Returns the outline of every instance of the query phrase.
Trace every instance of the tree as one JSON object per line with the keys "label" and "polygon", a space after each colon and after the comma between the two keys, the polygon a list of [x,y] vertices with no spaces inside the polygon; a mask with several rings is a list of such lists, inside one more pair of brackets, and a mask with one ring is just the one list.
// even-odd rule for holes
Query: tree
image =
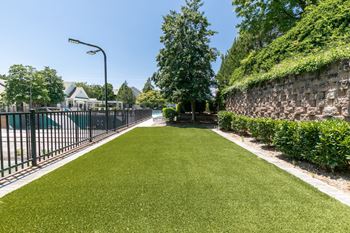
{"label": "tree", "polygon": [[144,94],[145,92],[146,94],[146,92],[154,90],[154,85],[153,87],[151,78],[148,78],[142,90]]}
{"label": "tree", "polygon": [[165,105],[165,100],[162,96],[160,92],[155,90],[149,90],[149,91],[141,93],[137,98],[136,103],[144,107],[147,107],[153,109],[162,109]]}
{"label": "tree", "polygon": [[232,2],[235,8],[237,15],[242,18],[242,22],[238,26],[241,32],[242,31],[248,32],[255,37],[253,38],[256,43],[256,49],[260,49],[268,44],[273,40],[286,32],[295,25],[308,6],[317,4],[320,0],[271,0],[267,1],[263,0],[233,0]]}
{"label": "tree", "polygon": [[45,81],[46,89],[48,90],[48,94],[49,100],[47,103],[51,105],[54,105],[64,101],[65,96],[64,95],[64,85],[63,81],[61,77],[57,75],[57,71],[48,67],[45,67],[44,70],[39,71],[37,72]]}
{"label": "tree", "polygon": [[168,15],[164,17],[164,22],[162,26],[163,34],[160,39],[164,46],[160,51],[157,60],[159,69],[157,75],[153,76],[156,84],[165,98],[173,102],[191,101],[192,120],[195,121],[195,102],[207,100],[210,98],[211,94],[210,88],[213,83],[213,79],[214,73],[211,66],[211,62],[215,61],[217,56],[217,51],[209,46],[210,41],[210,37],[214,35],[214,31],[207,29],[210,25],[203,12],[199,11],[202,4],[201,0],[186,0],[186,5],[182,7],[179,13],[172,11]]}
{"label": "tree", "polygon": [[50,101],[49,94],[45,80],[45,78],[31,66],[16,65],[12,65],[9,70],[5,86],[5,91],[4,95],[5,101],[9,104],[11,104],[18,103],[16,104],[29,103],[31,99],[34,104],[40,105],[48,103]]}
{"label": "tree", "polygon": [[[99,100],[105,100],[105,90],[104,85],[92,84],[91,85],[86,83],[87,82],[77,82],[76,85],[78,87],[82,87],[90,98],[95,98]],[[116,97],[113,90],[113,85],[109,83],[107,85],[107,97],[109,101],[112,101],[116,99]]]}
{"label": "tree", "polygon": [[128,85],[126,81],[122,84],[122,85],[118,91],[116,98],[118,101],[122,101],[125,104],[131,105],[135,104],[135,98],[133,94],[132,90]]}

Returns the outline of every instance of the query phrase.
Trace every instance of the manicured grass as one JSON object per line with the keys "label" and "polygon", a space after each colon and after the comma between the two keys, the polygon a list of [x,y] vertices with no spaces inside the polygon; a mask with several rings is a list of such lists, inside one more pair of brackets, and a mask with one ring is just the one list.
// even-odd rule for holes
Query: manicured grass
{"label": "manicured grass", "polygon": [[316,190],[308,185],[256,157],[252,154],[206,129],[163,127],[165,128],[138,128],[105,145],[38,180],[16,191],[0,200],[0,232],[178,232],[350,232],[350,209]]}

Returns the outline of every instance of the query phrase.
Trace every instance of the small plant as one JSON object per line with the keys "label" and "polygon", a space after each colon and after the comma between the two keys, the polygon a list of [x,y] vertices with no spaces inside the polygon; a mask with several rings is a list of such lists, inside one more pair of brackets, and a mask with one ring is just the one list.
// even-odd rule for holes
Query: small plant
{"label": "small plant", "polygon": [[178,114],[175,108],[163,108],[162,110],[163,116],[165,119],[171,122],[172,122],[176,119],[175,118]]}

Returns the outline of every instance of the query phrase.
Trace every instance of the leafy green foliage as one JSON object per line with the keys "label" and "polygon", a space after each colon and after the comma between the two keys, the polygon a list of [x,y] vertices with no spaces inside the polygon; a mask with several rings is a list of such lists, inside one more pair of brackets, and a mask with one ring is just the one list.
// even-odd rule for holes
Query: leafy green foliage
{"label": "leafy green foliage", "polygon": [[50,100],[49,96],[49,92],[47,88],[45,77],[35,70],[37,69],[30,66],[16,65],[12,65],[9,69],[6,79],[4,98],[8,104],[20,104],[25,103],[29,104],[31,99],[34,105],[48,104]]}
{"label": "leafy green foliage", "polygon": [[306,8],[305,12],[295,26],[283,35],[274,40],[267,46],[260,50],[253,50],[245,58],[240,60],[240,65],[232,67],[231,82],[231,87],[226,89],[224,93],[232,90],[249,88],[260,83],[268,80],[282,78],[289,75],[315,71],[335,61],[350,57],[350,51],[347,45],[350,41],[350,28],[348,27],[350,20],[350,2],[341,0],[323,0],[316,6],[312,5]]}
{"label": "leafy green foliage", "polygon": [[318,0],[271,0],[267,1],[259,0],[232,0],[237,15],[242,18],[242,22],[238,26],[241,32],[244,31],[254,35],[253,39],[259,47],[256,46],[256,50],[263,47],[282,34],[288,31],[300,19],[302,14],[308,6],[317,4]]}
{"label": "leafy green foliage", "polygon": [[273,141],[275,134],[277,125],[279,124],[279,121],[268,118],[253,118],[248,125],[248,130],[252,135],[254,137],[258,140],[264,143],[271,145]]}
{"label": "leafy green foliage", "polygon": [[162,111],[163,117],[167,120],[173,122],[176,116],[178,115],[176,109],[174,108],[163,108]]}
{"label": "leafy green foliage", "polygon": [[268,72],[260,74],[255,74],[246,76],[245,78],[235,82],[234,81],[232,86],[226,88],[222,91],[223,95],[236,90],[244,90],[258,85],[270,80],[274,80],[283,78],[289,75],[296,75],[309,72],[314,72],[331,63],[337,61],[350,58],[350,47],[346,45],[336,47],[327,49],[322,51],[315,54],[311,54],[303,56],[297,56],[286,60],[275,66]]}
{"label": "leafy green foliage", "polygon": [[[164,97],[172,102],[177,102],[190,101],[194,107],[194,101],[204,101],[209,99],[211,95],[210,88],[213,82],[214,73],[211,66],[211,62],[215,61],[217,56],[217,51],[209,46],[210,42],[210,37],[214,35],[214,31],[207,29],[210,25],[203,12],[199,11],[202,5],[201,0],[187,0],[186,5],[181,8],[181,12],[171,11],[168,15],[164,17],[164,22],[162,26],[163,34],[161,37],[161,42],[164,46],[160,51],[157,60],[159,69],[157,73],[154,77],[155,84],[159,87]],[[193,121],[195,109],[192,109],[193,117]]]}
{"label": "leafy green foliage", "polygon": [[118,91],[116,98],[117,100],[121,101],[125,104],[131,105],[135,104],[136,99],[135,98],[133,94],[132,90],[128,85],[126,81],[122,84],[122,85]]}
{"label": "leafy green foliage", "polygon": [[48,92],[48,96],[49,100],[47,103],[51,105],[55,105],[63,101],[64,101],[65,96],[64,95],[64,83],[61,77],[59,76],[58,75],[56,70],[52,69],[49,67],[45,67],[42,71],[38,71],[38,75],[42,76],[42,78],[44,78]]}
{"label": "leafy green foliage", "polygon": [[[77,82],[76,85],[78,87],[82,87],[90,98],[95,98],[99,100],[105,100],[105,89],[104,85],[93,84],[89,84],[85,82]],[[109,83],[107,85],[107,97],[109,101],[113,101],[116,100],[116,97],[113,90],[113,85]]]}
{"label": "leafy green foliage", "polygon": [[145,93],[149,91],[153,91],[154,89],[154,85],[153,87],[151,78],[148,78],[142,90],[143,93]]}
{"label": "leafy green foliage", "polygon": [[165,106],[166,102],[164,98],[162,96],[159,91],[151,90],[146,91],[148,92],[144,92],[140,94],[137,98],[136,103],[141,106],[153,109],[161,109]]}
{"label": "leafy green foliage", "polygon": [[246,135],[248,132],[248,128],[251,122],[249,118],[245,116],[239,115],[234,114],[232,117],[231,128],[233,131],[241,135]]}
{"label": "leafy green foliage", "polygon": [[219,112],[218,113],[218,125],[220,129],[227,130],[231,130],[231,125],[232,119],[234,115],[232,112],[225,111],[221,111]]}
{"label": "leafy green foliage", "polygon": [[348,138],[350,134],[350,126],[347,122],[336,120],[327,120],[329,121],[315,122],[284,122],[277,131],[274,141],[276,147],[286,154],[288,156],[298,160],[303,160],[311,162],[323,168],[329,169],[333,171],[338,170],[348,169],[350,160],[348,156],[350,153],[350,146]]}
{"label": "leafy green foliage", "polygon": [[231,130],[239,134],[249,134],[253,137],[262,142],[274,146],[288,157],[296,160],[307,161],[326,169],[333,170],[342,170],[349,169],[350,161],[350,123],[338,120],[312,121],[299,122],[283,120],[275,120],[268,118],[253,118],[235,114],[231,112],[222,111],[218,113],[218,120],[219,128],[226,130]]}
{"label": "leafy green foliage", "polygon": [[319,166],[333,170],[338,169],[344,169],[349,168],[350,157],[349,159],[350,151],[349,137],[350,135],[350,127],[349,123],[342,121],[335,120],[333,121],[328,121],[323,124],[319,125],[319,140],[315,147],[315,150],[311,157],[312,161]]}

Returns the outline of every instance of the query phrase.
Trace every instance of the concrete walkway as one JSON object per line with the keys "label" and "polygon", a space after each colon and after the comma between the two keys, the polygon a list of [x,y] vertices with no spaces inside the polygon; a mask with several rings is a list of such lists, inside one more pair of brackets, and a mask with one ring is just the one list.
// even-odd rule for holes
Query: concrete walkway
{"label": "concrete walkway", "polygon": [[213,131],[221,136],[234,143],[249,151],[257,156],[262,159],[268,162],[289,173],[307,183],[314,187],[320,191],[341,202],[346,205],[350,206],[350,196],[343,192],[343,191],[331,186],[324,182],[311,176],[311,175],[305,173],[291,166],[289,166],[282,162],[280,159],[271,157],[265,154],[261,151],[256,150],[245,143],[232,137],[230,134],[217,129],[213,129]]}
{"label": "concrete walkway", "polygon": [[0,198],[12,192],[49,173],[80,157],[97,148],[105,144],[138,127],[149,127],[153,125],[153,119],[149,119],[119,133],[111,136],[105,139],[104,139],[97,143],[69,156],[55,162],[49,165],[34,171],[33,173],[24,176],[10,183],[0,187]]}

